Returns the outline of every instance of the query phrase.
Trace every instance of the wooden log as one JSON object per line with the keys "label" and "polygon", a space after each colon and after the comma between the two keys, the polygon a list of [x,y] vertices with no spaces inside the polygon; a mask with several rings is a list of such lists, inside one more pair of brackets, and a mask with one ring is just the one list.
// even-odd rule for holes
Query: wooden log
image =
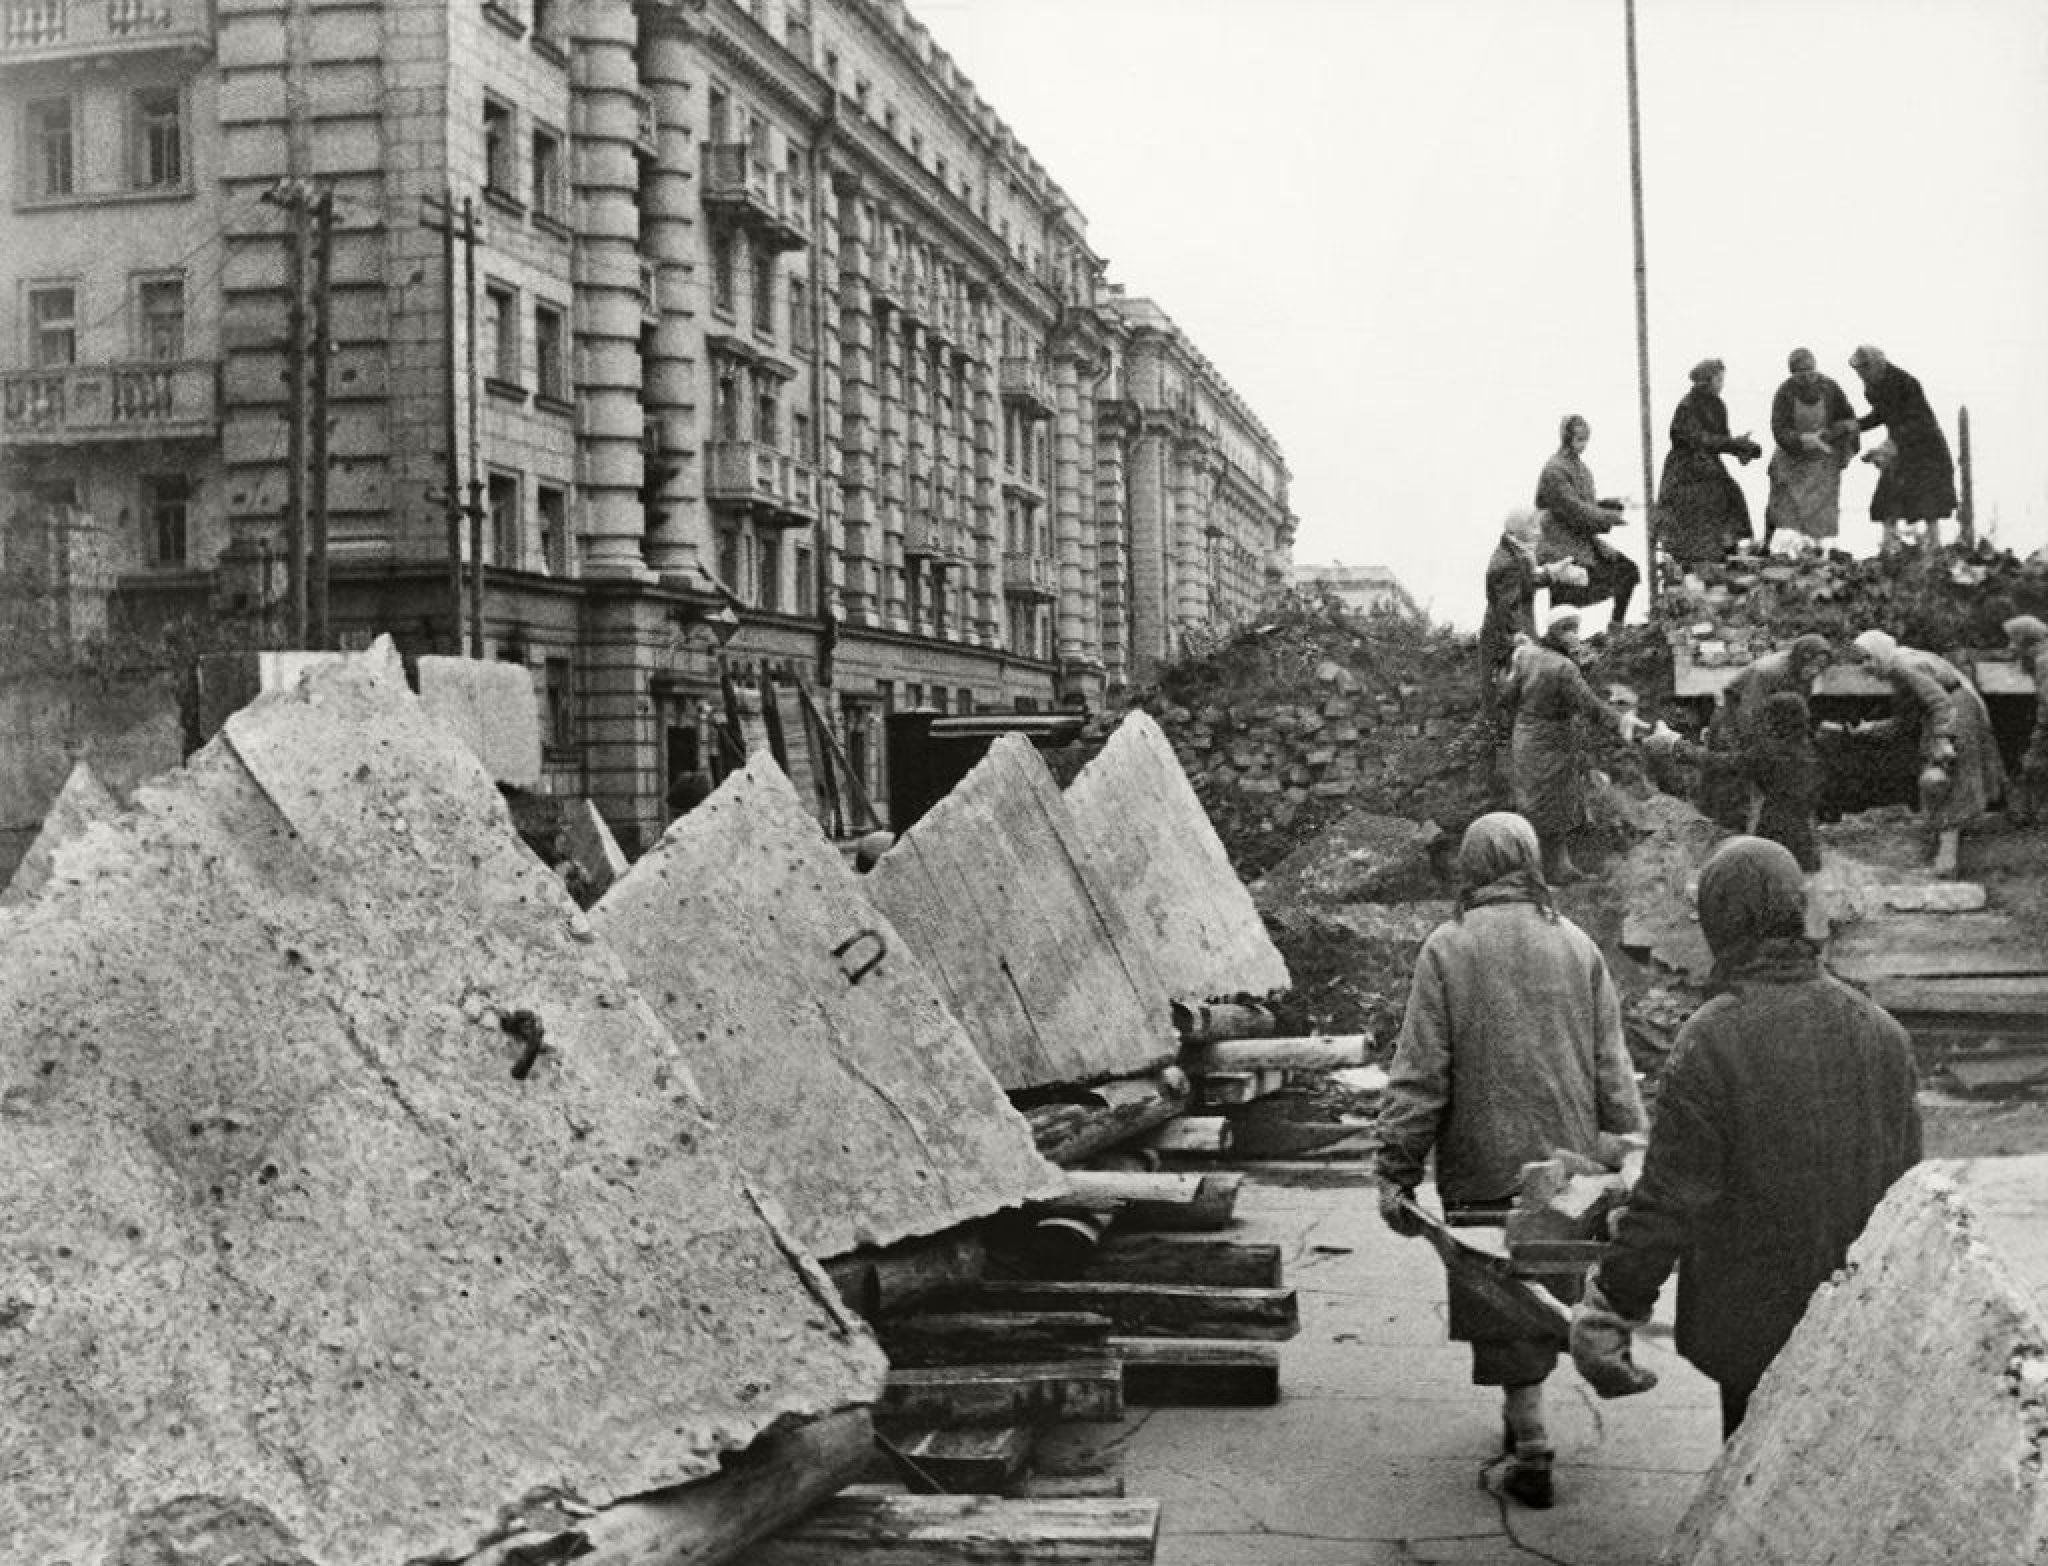
{"label": "wooden log", "polygon": [[1211,1232],[1229,1227],[1235,1220],[1235,1203],[1244,1178],[1241,1173],[1233,1171],[1201,1174],[1192,1201],[1158,1201],[1142,1198],[1126,1202],[1119,1212],[1119,1223],[1127,1228],[1182,1232]]}
{"label": "wooden log", "polygon": [[1133,1406],[1268,1406],[1279,1400],[1279,1350],[1273,1344],[1235,1340],[1210,1341],[1193,1339],[1119,1337],[1112,1340],[1124,1363],[1124,1399]]}
{"label": "wooden log", "polygon": [[1034,1105],[1023,1110],[1041,1154],[1053,1162],[1069,1166],[1174,1118],[1192,1103],[1192,1082],[1179,1067],[1168,1067],[1151,1075],[1107,1081],[1050,1103]]}
{"label": "wooden log", "polygon": [[876,1416],[888,1427],[899,1423],[980,1427],[1069,1421],[1088,1422],[1115,1421],[1121,1417],[1121,1367],[1113,1356],[1068,1361],[891,1369]]}
{"label": "wooden log", "polygon": [[1206,1074],[1196,1079],[1195,1103],[1201,1108],[1228,1108],[1242,1106],[1280,1091],[1286,1084],[1286,1071],[1275,1067],[1260,1070],[1248,1069]]}
{"label": "wooden log", "polygon": [[1028,1566],[1055,1562],[1062,1566],[1151,1566],[1157,1551],[1160,1502],[1150,1499],[998,1498],[983,1496],[859,1495],[835,1497],[800,1523],[759,1544],[746,1556],[746,1566],[960,1566],[964,1563]]}
{"label": "wooden log", "polygon": [[1141,1283],[1112,1280],[990,1280],[983,1283],[976,1297],[987,1308],[1000,1310],[1082,1312],[1108,1317],[1119,1334],[1162,1337],[1287,1339],[1298,1331],[1298,1310],[1294,1290],[1283,1288],[1237,1288]]}
{"label": "wooden log", "polygon": [[1184,1043],[1206,1043],[1220,1040],[1272,1036],[1277,1030],[1277,1018],[1263,1005],[1225,1002],[1192,1002],[1174,1001],[1171,1006],[1174,1027]]}
{"label": "wooden log", "polygon": [[1327,1070],[1364,1065],[1369,1038],[1361,1034],[1224,1040],[1183,1046],[1181,1066],[1192,1075],[1247,1069]]}
{"label": "wooden log", "polygon": [[1077,1309],[1009,1311],[979,1308],[961,1312],[918,1314],[884,1319],[876,1325],[876,1334],[893,1368],[916,1368],[1007,1363],[1014,1364],[1103,1357],[1112,1327],[1107,1317]]}
{"label": "wooden log", "polygon": [[897,1430],[877,1441],[913,1493],[962,1495],[999,1493],[1015,1481],[1026,1468],[1036,1444],[1035,1430],[1024,1425],[961,1429],[942,1425],[913,1430]]}
{"label": "wooden log", "polygon": [[1233,1221],[1235,1204],[1243,1179],[1235,1170],[1209,1173],[1070,1170],[1070,1196],[1041,1210],[1048,1212],[1073,1211],[1115,1212],[1121,1225],[1130,1228],[1191,1231],[1222,1229]]}
{"label": "wooden log", "polygon": [[[832,1414],[763,1438],[730,1459],[720,1473],[701,1481],[622,1502],[579,1522],[571,1532],[583,1538],[575,1559],[585,1566],[721,1566],[857,1479],[870,1457],[874,1434],[867,1409],[859,1408]],[[543,1542],[544,1536],[521,1535],[504,1542],[472,1564],[515,1561]],[[567,1559],[535,1552],[530,1559]]]}
{"label": "wooden log", "polygon": [[1078,1276],[1084,1279],[1277,1289],[1283,1282],[1283,1256],[1279,1245],[1137,1233],[1110,1236],[1088,1257]]}
{"label": "wooden log", "polygon": [[1169,1121],[1144,1134],[1142,1139],[1145,1145],[1163,1154],[1217,1156],[1228,1152],[1231,1145],[1231,1123],[1222,1116],[1182,1116]]}
{"label": "wooden log", "polygon": [[868,1318],[898,1311],[933,1296],[971,1286],[981,1278],[986,1266],[985,1244],[979,1235],[954,1229],[941,1235],[920,1237],[878,1250],[864,1250],[829,1259],[823,1264],[849,1305]]}

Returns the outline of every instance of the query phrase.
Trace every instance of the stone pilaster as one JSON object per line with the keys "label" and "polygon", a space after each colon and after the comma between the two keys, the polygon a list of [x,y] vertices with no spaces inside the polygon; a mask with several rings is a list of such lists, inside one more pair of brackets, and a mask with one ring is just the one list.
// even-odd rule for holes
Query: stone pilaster
{"label": "stone pilaster", "polygon": [[1051,430],[1051,470],[1049,480],[1057,594],[1055,644],[1058,657],[1066,661],[1080,660],[1086,653],[1086,573],[1083,560],[1081,447],[1080,438],[1082,364],[1073,354],[1059,353],[1053,360],[1055,414]]}
{"label": "stone pilaster", "polygon": [[654,462],[669,473],[653,499],[663,518],[648,529],[645,563],[662,576],[701,586],[695,567],[714,555],[703,491],[702,444],[708,432],[700,417],[701,323],[707,299],[699,260],[701,217],[695,172],[700,154],[695,133],[694,97],[698,90],[692,40],[680,18],[663,11],[660,29],[641,40],[641,81],[655,102],[660,154],[656,168],[646,177],[641,212],[643,250],[657,268],[658,321],[653,332],[653,357],[642,368],[642,393]]}
{"label": "stone pilaster", "polygon": [[879,428],[879,486],[881,549],[879,559],[883,625],[898,631],[909,631],[905,546],[907,495],[904,452],[908,436],[905,400],[904,330],[899,313],[877,309],[876,314]]}
{"label": "stone pilaster", "polygon": [[1131,457],[1129,490],[1130,588],[1130,678],[1142,682],[1169,650],[1169,549],[1172,541],[1173,497],[1168,488],[1171,431],[1148,422],[1136,439]]}
{"label": "stone pilaster", "polygon": [[1127,685],[1132,678],[1129,591],[1130,560],[1128,459],[1131,440],[1126,404],[1119,402],[1100,408],[1094,469],[1096,488],[1096,549],[1099,604],[1099,654],[1104,664],[1106,681],[1113,687]]}
{"label": "stone pilaster", "polygon": [[1172,477],[1172,553],[1175,563],[1175,588],[1172,598],[1174,627],[1168,642],[1168,653],[1178,650],[1185,632],[1203,627],[1209,617],[1205,490],[1208,484],[1209,460],[1200,439],[1185,439],[1175,443]]}
{"label": "stone pilaster", "polygon": [[840,558],[842,607],[850,627],[878,625],[881,614],[879,567],[881,536],[877,472],[879,452],[877,335],[878,326],[869,291],[875,244],[871,216],[864,212],[857,186],[850,177],[835,176],[833,191],[839,214],[837,329],[835,336],[839,391],[839,417],[836,429],[841,517]]}
{"label": "stone pilaster", "polygon": [[642,546],[643,517],[639,494],[643,479],[639,279],[638,165],[634,148],[637,126],[636,16],[629,5],[586,3],[571,7],[574,157],[574,178],[579,223],[575,255],[577,378],[584,575],[635,576],[648,574]]}

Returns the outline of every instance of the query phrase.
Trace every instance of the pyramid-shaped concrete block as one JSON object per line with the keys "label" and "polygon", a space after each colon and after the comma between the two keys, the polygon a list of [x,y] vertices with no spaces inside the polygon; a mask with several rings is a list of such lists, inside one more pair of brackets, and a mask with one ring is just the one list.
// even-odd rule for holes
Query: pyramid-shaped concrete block
{"label": "pyramid-shaped concrete block", "polygon": [[1120,899],[1131,927],[1174,1000],[1194,1002],[1239,994],[1265,995],[1291,987],[1287,968],[1164,734],[1147,714],[1133,711],[1068,787],[1065,795],[1090,866]]}
{"label": "pyramid-shaped concrete block", "polygon": [[1757,1389],[1743,1423],[1709,1474],[1662,1558],[1666,1566],[1862,1566],[1867,1563],[2039,1562],[2048,1557],[2048,1155],[1923,1164],[1902,1177],[1873,1215],[1836,1280],[1819,1292]]}
{"label": "pyramid-shaped concrete block", "polygon": [[1169,997],[1142,944],[1133,937],[1116,897],[1090,870],[1070,811],[1041,759],[1026,739],[1012,734],[998,739],[984,758],[883,857],[865,883],[872,898],[942,981],[951,1005],[1002,1085],[1009,1090],[1091,1081],[1150,1070],[1176,1054]]}
{"label": "pyramid-shaped concrete block", "polygon": [[1037,1153],[1028,1124],[1012,1107],[924,967],[889,920],[877,911],[771,758],[758,756],[670,829],[591,912],[594,925],[680,1041],[706,1097],[748,1172],[780,1199],[800,1240],[820,1257],[937,1232],[1064,1189],[1064,1177]]}
{"label": "pyramid-shaped concrete block", "polygon": [[431,655],[418,659],[419,699],[433,721],[462,742],[483,764],[494,781],[527,788],[538,787],[542,771],[542,747],[538,700],[531,671],[521,663]]}
{"label": "pyramid-shaped concrete block", "polygon": [[0,1538],[20,1561],[156,1561],[175,1532],[193,1560],[303,1560],[313,1566],[465,1558],[535,1494],[595,1505],[703,1476],[771,1425],[872,1400],[885,1370],[879,1351],[722,1150],[678,1048],[553,876],[524,849],[479,762],[436,730],[397,680],[345,667],[257,701],[181,772],[141,792],[131,813],[75,842],[38,898],[0,914],[1,1275],[9,1279],[0,1337]]}
{"label": "pyramid-shaped concrete block", "polygon": [[76,762],[46,815],[43,824],[5,888],[0,890],[0,907],[28,900],[50,879],[58,848],[82,835],[92,825],[113,819],[121,813],[119,804],[100,781],[86,761]]}

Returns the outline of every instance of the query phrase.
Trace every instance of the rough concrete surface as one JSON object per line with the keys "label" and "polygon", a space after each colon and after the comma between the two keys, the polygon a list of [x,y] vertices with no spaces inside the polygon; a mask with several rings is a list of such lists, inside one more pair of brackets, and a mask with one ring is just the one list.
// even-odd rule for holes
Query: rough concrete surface
{"label": "rough concrete surface", "polygon": [[117,817],[120,806],[85,761],[76,762],[44,819],[43,824],[6,886],[0,889],[0,906],[12,905],[32,897],[48,881],[56,848],[83,833],[91,825]]}
{"label": "rough concrete surface", "polygon": [[529,788],[538,786],[543,768],[538,701],[531,672],[522,664],[466,658],[428,655],[418,658],[419,700],[433,722],[465,745],[478,758],[494,781]]}
{"label": "rough concrete surface", "polygon": [[105,678],[95,673],[9,677],[11,671],[0,669],[0,812],[0,875],[10,875],[29,846],[76,762],[89,761],[100,781],[118,798],[125,798],[140,782],[179,765],[185,750],[177,682],[167,677]]}
{"label": "rough concrete surface", "polygon": [[2048,1559],[2048,1486],[2041,1471],[2048,1448],[2048,1226],[2048,1156],[1925,1163],[1901,1178],[1871,1219],[1838,1279],[1819,1294],[1758,1388],[1743,1426],[1716,1465],[1662,1559],[1672,1566],[1825,1566],[2032,1562]]}
{"label": "rough concrete surface", "polygon": [[69,844],[43,894],[0,919],[0,1404],[0,1534],[9,1560],[340,1565],[462,1557],[537,1494],[596,1504],[702,1475],[773,1422],[872,1400],[885,1370],[877,1349],[721,1151],[679,1049],[550,873],[521,846],[483,769],[423,714],[388,659],[316,676],[241,713],[184,771],[142,791],[130,815]]}
{"label": "rough concrete surface", "polygon": [[1063,797],[1028,740],[1008,734],[885,855],[866,880],[869,895],[941,981],[950,1003],[1004,1088],[1012,1090],[1136,1073],[1170,1060],[1177,1051],[1168,995],[1142,946],[1132,937],[1119,902],[1092,870]]}
{"label": "rough concrete surface", "polygon": [[627,872],[631,864],[595,804],[587,798],[570,802],[563,810],[563,826],[570,854],[600,890],[609,887]]}
{"label": "rough concrete surface", "polygon": [[1080,841],[1101,881],[1118,897],[1133,934],[1146,949],[1171,998],[1192,1001],[1242,994],[1263,995],[1290,987],[1288,971],[1170,745],[1156,723],[1141,711],[1125,717],[1104,747],[1070,784],[1065,795]]}
{"label": "rough concrete surface", "polygon": [[672,826],[591,911],[592,922],[679,1041],[737,1158],[785,1208],[799,1240],[820,1257],[942,1230],[1065,1188],[1064,1176],[1037,1153],[1028,1124],[1010,1104],[929,975],[895,929],[862,895],[859,883],[772,759],[760,755]]}

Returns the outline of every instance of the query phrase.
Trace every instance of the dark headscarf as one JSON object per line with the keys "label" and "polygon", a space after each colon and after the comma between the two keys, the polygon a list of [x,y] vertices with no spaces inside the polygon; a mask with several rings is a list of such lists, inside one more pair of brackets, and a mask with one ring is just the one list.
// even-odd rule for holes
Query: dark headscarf
{"label": "dark headscarf", "polygon": [[1699,877],[1697,903],[1700,927],[1715,960],[1709,987],[1721,989],[1737,979],[1788,980],[1809,977],[1817,970],[1817,956],[1805,933],[1806,886],[1796,859],[1783,845],[1755,837],[1738,836],[1721,845],[1709,858]]}
{"label": "dark headscarf", "polygon": [[1493,812],[1475,819],[1464,833],[1457,856],[1459,918],[1471,908],[1516,901],[1533,903],[1551,918],[1555,917],[1550,891],[1541,870],[1541,851],[1534,827],[1521,815],[1511,812]]}
{"label": "dark headscarf", "polygon": [[1795,638],[1790,648],[1794,668],[1805,662],[1816,662],[1823,666],[1833,661],[1834,648],[1826,637],[1816,633],[1805,633]]}

